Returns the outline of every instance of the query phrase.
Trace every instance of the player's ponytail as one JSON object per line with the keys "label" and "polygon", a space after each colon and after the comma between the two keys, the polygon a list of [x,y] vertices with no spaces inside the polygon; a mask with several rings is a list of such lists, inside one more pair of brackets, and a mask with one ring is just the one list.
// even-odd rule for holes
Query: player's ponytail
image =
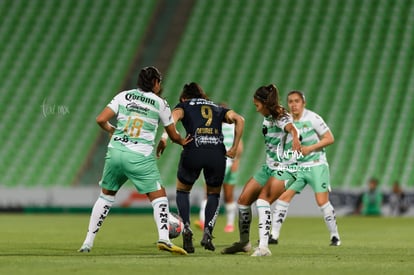
{"label": "player's ponytail", "polygon": [[253,97],[263,103],[266,108],[270,113],[274,119],[279,119],[282,117],[287,115],[287,111],[284,107],[280,105],[279,94],[279,92],[277,88],[274,84],[270,84],[266,86],[262,86],[257,89]]}

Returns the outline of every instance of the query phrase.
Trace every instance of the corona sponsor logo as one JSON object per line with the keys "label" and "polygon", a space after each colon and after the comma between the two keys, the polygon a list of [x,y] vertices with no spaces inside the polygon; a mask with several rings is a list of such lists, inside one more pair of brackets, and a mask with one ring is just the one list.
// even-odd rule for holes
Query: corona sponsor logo
{"label": "corona sponsor logo", "polygon": [[138,100],[145,103],[153,105],[155,105],[155,100],[150,98],[148,98],[144,96],[131,93],[127,93],[125,96],[125,98],[127,101]]}

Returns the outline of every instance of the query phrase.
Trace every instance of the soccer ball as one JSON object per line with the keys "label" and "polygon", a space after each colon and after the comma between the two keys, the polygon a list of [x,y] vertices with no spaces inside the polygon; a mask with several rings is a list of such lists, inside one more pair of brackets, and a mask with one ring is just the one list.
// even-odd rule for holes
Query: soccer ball
{"label": "soccer ball", "polygon": [[169,217],[169,237],[170,239],[177,238],[181,233],[184,227],[184,225],[182,221],[182,219],[178,214],[170,212]]}

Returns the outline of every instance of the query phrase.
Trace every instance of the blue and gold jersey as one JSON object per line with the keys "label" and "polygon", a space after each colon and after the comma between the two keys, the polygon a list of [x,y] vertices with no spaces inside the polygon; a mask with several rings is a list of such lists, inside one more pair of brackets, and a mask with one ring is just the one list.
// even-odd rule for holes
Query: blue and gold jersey
{"label": "blue and gold jersey", "polygon": [[184,113],[184,117],[181,120],[186,131],[187,135],[191,135],[193,137],[193,141],[186,145],[185,149],[195,148],[212,149],[219,149],[225,151],[225,147],[223,141],[222,124],[225,120],[225,116],[229,109],[220,106],[209,100],[198,98],[193,98],[193,99],[180,103],[175,106],[175,109],[182,109]]}

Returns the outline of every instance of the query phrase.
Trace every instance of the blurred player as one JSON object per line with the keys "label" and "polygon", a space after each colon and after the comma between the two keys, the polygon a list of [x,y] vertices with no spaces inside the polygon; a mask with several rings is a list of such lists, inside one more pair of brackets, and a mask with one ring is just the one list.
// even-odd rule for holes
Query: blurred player
{"label": "blurred player", "polygon": [[[243,145],[242,141],[240,141],[236,156],[235,158],[227,158],[226,163],[226,168],[223,185],[224,200],[225,206],[226,220],[226,224],[224,230],[227,233],[234,232],[234,226],[235,218],[237,214],[237,205],[234,199],[234,190],[237,183],[238,171],[239,167],[240,159],[243,149]],[[222,125],[223,137],[224,135],[223,143],[228,151],[231,147],[234,139],[234,124],[223,123]],[[203,199],[200,206],[199,220],[194,223],[203,230],[204,228],[204,220],[205,208],[207,201],[206,199]],[[227,104],[220,104],[223,108],[228,108]]]}
{"label": "blurred player", "polygon": [[[250,237],[250,227],[252,215],[251,204],[256,201],[259,217],[259,233],[262,235],[269,235],[271,220],[271,214],[269,200],[268,196],[272,195],[276,198],[285,190],[285,186],[293,182],[295,178],[293,174],[286,169],[280,169],[285,166],[282,162],[283,146],[283,142],[289,132],[294,138],[292,149],[296,151],[300,149],[300,143],[297,131],[293,124],[292,118],[286,110],[279,102],[279,93],[275,85],[272,84],[267,86],[262,86],[257,89],[254,95],[253,100],[257,112],[264,116],[262,127],[266,149],[266,162],[245,185],[241,194],[238,200],[239,220],[239,228],[240,240],[234,243],[230,246],[222,250],[222,254],[233,254],[239,252],[247,252],[251,250]],[[262,250],[260,245],[251,256],[270,256],[272,252],[267,248]]]}
{"label": "blurred player", "polygon": [[382,207],[384,200],[384,195],[378,186],[379,186],[379,182],[377,178],[370,178],[368,181],[368,189],[361,194],[360,195],[357,200],[357,205],[356,214],[360,214],[370,216],[382,216]]}
{"label": "blurred player", "polygon": [[[177,175],[177,192],[176,201],[179,212],[185,226],[182,234],[183,238],[183,248],[189,253],[194,253],[194,248],[192,238],[193,234],[190,227],[190,192],[195,182],[203,169],[206,186],[207,200],[205,211],[204,231],[202,239],[200,243],[205,249],[214,251],[215,248],[212,242],[212,234],[218,213],[220,193],[225,171],[226,156],[232,158],[236,157],[244,126],[244,118],[232,110],[222,107],[209,100],[204,92],[198,84],[193,82],[184,86],[179,103],[172,112],[175,123],[181,121],[188,135],[193,136],[193,141],[186,145],[181,155]],[[222,122],[235,124],[233,145],[227,152],[223,143]],[[157,155],[161,154],[166,146],[166,139],[161,139],[157,149]]]}
{"label": "blurred player", "polygon": [[[286,218],[289,205],[295,194],[303,190],[308,183],[315,193],[316,202],[323,214],[325,222],[330,234],[331,246],[338,246],[341,244],[337,227],[335,211],[329,200],[330,182],[329,168],[325,152],[325,147],[335,142],[332,133],[327,125],[321,117],[315,113],[305,108],[306,103],[304,94],[299,91],[290,91],[287,98],[289,108],[294,120],[294,124],[299,131],[301,138],[302,145],[301,149],[302,157],[297,159],[297,178],[294,184],[280,196],[276,202],[273,212],[272,231],[269,242],[277,245],[281,227]],[[287,141],[287,146],[289,146],[289,141]]]}
{"label": "blurred player", "polygon": [[391,216],[400,216],[407,212],[409,209],[410,203],[408,198],[406,194],[401,187],[401,186],[397,180],[393,184],[392,188],[392,192],[389,197],[390,213]]}
{"label": "blurred player", "polygon": [[[120,92],[95,119],[102,129],[110,134],[110,138],[102,178],[100,182],[101,190],[99,197],[95,203],[91,213],[87,235],[79,252],[90,252],[97,234],[114,202],[116,193],[129,178],[138,191],[146,195],[152,203],[154,219],[157,226],[159,238],[157,244],[158,249],[178,254],[186,255],[186,251],[170,242],[169,237],[168,223],[169,205],[153,152],[154,140],[159,122],[161,122],[169,136],[175,142],[185,146],[191,139],[182,139],[177,132],[171,117],[171,111],[166,101],[159,97],[161,90],[161,75],[155,67],[146,67],[141,70],[138,78],[137,89]],[[113,126],[109,121],[116,116],[117,126]]]}

